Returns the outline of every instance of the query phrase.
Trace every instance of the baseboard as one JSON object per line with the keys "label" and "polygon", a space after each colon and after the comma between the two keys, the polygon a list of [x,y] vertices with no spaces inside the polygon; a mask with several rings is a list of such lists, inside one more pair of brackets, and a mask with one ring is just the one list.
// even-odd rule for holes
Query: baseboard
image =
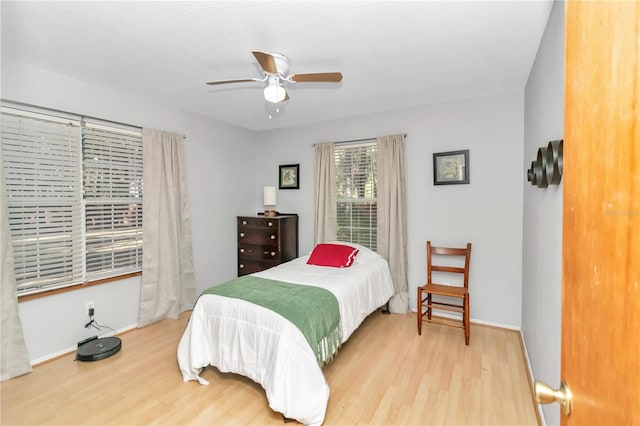
{"label": "baseboard", "polygon": [[[54,360],[73,352],[77,351],[77,345],[74,345],[48,355],[30,361],[32,367],[36,367],[41,364]],[[100,335],[100,337],[110,337],[115,335],[122,334],[133,329],[137,328],[137,324],[127,326],[117,330],[115,332],[113,331]]]}
{"label": "baseboard", "polygon": [[[521,328],[520,327],[507,324],[470,318],[469,321],[473,324],[483,325],[502,329],[506,329],[520,332]],[[450,314],[442,311],[438,311],[436,316],[437,317],[441,317],[449,319],[460,320],[460,316],[456,316],[455,314]],[[417,310],[411,310],[412,314],[417,315]]]}
{"label": "baseboard", "polygon": [[470,318],[470,323],[488,326],[520,332],[521,328],[516,326],[500,323],[490,321],[486,321],[477,319]]}
{"label": "baseboard", "polygon": [[519,334],[520,336],[520,341],[525,364],[527,369],[528,375],[529,386],[531,391],[532,403],[534,407],[539,425],[543,426],[547,426],[546,420],[541,405],[536,403],[533,393],[533,384],[535,380],[532,369],[526,345],[522,331],[520,330]]}

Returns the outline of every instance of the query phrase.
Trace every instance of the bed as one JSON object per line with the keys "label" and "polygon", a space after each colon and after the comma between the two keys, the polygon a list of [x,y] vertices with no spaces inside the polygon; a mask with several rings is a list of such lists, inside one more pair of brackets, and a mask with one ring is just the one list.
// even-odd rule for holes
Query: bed
{"label": "bed", "polygon": [[[202,369],[210,365],[217,367],[222,372],[231,372],[245,376],[260,384],[264,389],[271,409],[307,425],[321,425],[324,419],[330,392],[317,356],[303,333],[287,319],[269,309],[244,300],[215,294],[204,294],[199,297],[178,347],[178,362],[184,381],[195,380],[202,384],[209,384],[199,376]],[[340,343],[345,342],[369,314],[385,304],[393,294],[393,287],[387,262],[375,252],[356,244],[335,242],[358,250],[349,267],[318,266],[306,263],[315,259],[318,245],[311,254],[251,275],[257,278],[325,289],[336,297],[340,318]]]}

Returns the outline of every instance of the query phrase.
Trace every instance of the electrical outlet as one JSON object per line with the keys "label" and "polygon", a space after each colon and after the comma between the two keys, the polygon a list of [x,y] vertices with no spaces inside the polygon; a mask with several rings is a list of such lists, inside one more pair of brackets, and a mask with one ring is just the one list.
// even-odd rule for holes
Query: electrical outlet
{"label": "electrical outlet", "polygon": [[94,313],[95,311],[95,306],[94,301],[87,301],[85,305],[85,313],[86,311],[87,315],[90,315],[90,309],[92,309]]}

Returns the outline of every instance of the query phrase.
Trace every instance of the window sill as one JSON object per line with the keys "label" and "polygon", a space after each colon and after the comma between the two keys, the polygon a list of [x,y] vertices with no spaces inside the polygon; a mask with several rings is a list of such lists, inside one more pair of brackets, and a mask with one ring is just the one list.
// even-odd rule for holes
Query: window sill
{"label": "window sill", "polygon": [[18,296],[18,303],[22,302],[47,297],[52,295],[64,293],[93,286],[98,285],[142,275],[142,271],[139,271],[107,278],[87,282],[80,284],[40,292],[26,295]]}

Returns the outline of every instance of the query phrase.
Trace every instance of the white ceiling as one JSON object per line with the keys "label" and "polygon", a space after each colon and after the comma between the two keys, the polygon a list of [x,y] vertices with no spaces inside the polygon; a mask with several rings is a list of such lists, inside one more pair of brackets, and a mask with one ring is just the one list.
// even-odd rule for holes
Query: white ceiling
{"label": "white ceiling", "polygon": [[[524,88],[552,6],[552,1],[253,1],[141,2],[17,2],[3,0],[1,4],[2,26],[2,57],[15,59],[90,82],[124,91],[252,130],[261,130],[347,117]],[[327,72],[340,71],[345,76],[341,84],[299,83],[288,87],[290,99],[271,120],[262,93],[262,82],[221,86],[206,86],[205,81],[262,76],[251,50],[262,50],[281,53],[289,56],[291,73]]]}

